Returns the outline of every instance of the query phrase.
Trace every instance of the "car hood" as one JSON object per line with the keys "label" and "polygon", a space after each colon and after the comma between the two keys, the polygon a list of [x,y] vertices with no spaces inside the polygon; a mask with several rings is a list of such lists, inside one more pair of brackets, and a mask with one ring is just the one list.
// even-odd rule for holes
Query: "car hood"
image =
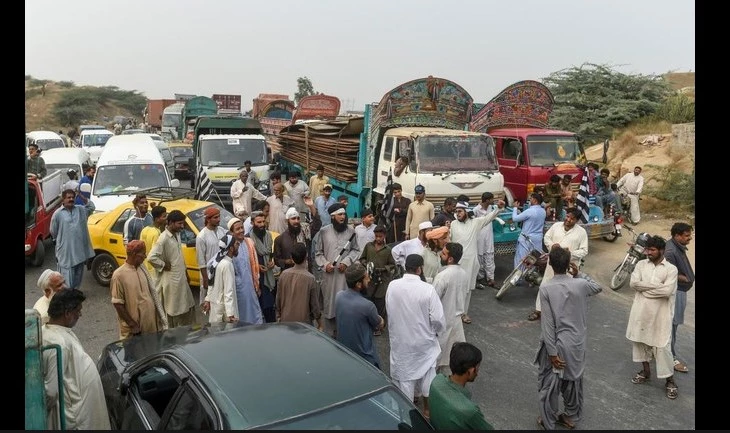
{"label": "car hood", "polygon": [[134,194],[125,195],[108,195],[91,197],[95,207],[95,212],[105,212],[110,211],[114,209],[121,204],[133,200]]}

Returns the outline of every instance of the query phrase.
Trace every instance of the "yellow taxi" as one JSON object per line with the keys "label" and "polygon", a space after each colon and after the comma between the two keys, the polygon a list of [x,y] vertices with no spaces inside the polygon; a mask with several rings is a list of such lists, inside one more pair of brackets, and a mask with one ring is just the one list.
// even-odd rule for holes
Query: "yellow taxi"
{"label": "yellow taxi", "polygon": [[[235,216],[219,205],[212,202],[193,200],[194,191],[186,188],[164,187],[158,187],[137,192],[146,194],[151,209],[154,205],[161,205],[165,207],[168,213],[173,210],[179,210],[185,214],[185,226],[180,234],[182,243],[183,254],[191,286],[200,286],[200,275],[196,257],[195,239],[197,235],[205,225],[204,211],[210,207],[217,207],[221,213],[220,225],[227,229],[228,221]],[[95,213],[89,217],[88,222],[89,233],[96,256],[87,262],[87,267],[91,272],[96,281],[103,286],[109,286],[113,271],[127,260],[126,249],[123,242],[123,230],[125,222],[134,212],[132,200],[119,205],[111,211]]]}

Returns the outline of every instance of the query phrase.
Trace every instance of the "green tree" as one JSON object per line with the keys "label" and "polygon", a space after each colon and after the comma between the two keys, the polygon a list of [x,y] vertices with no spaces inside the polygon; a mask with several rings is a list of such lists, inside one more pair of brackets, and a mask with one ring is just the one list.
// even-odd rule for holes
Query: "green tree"
{"label": "green tree", "polygon": [[615,71],[612,66],[585,63],[578,67],[572,67],[555,72],[543,79],[543,83],[549,88],[555,99],[555,105],[550,117],[550,127],[577,132],[589,141],[595,141],[612,135],[615,130],[626,126],[637,119],[654,114],[671,92],[670,87],[663,77],[655,75],[625,74]]}
{"label": "green tree", "polygon": [[300,100],[306,96],[314,95],[315,94],[311,80],[307,76],[297,78],[297,83],[298,91],[295,93],[294,98],[295,105],[298,105]]}

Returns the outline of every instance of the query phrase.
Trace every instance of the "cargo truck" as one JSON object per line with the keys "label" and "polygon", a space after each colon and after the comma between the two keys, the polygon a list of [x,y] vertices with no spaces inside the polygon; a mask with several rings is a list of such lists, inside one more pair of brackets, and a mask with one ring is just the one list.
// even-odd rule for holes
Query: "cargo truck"
{"label": "cargo truck", "polygon": [[[269,195],[269,175],[271,156],[264,137],[262,127],[259,120],[237,116],[199,116],[194,123],[193,156],[189,162],[191,173],[191,187],[198,191],[196,198],[218,203],[232,212],[232,200],[230,194],[231,185],[239,176],[245,161],[250,160],[253,170],[260,181],[258,188],[264,195]],[[201,182],[205,183],[204,178],[208,179],[212,187],[210,195],[202,196],[205,192],[201,187]]]}
{"label": "cargo truck", "polygon": [[[386,93],[379,102],[365,105],[364,116],[356,116],[328,121],[311,121],[286,127],[278,134],[281,151],[277,158],[283,173],[294,170],[311,175],[318,164],[322,164],[333,188],[333,196],[346,195],[348,199],[348,217],[358,218],[367,207],[379,212],[389,182],[398,182],[403,188],[403,195],[413,200],[415,186],[420,184],[426,188],[426,198],[438,208],[442,206],[445,198],[467,194],[472,205],[479,202],[483,192],[492,192],[497,200],[513,201],[505,193],[503,176],[499,171],[493,140],[488,134],[467,131],[473,108],[473,98],[460,86],[448,80],[429,76],[407,82]],[[493,224],[495,232],[495,253],[508,254],[513,252],[519,230],[514,224],[501,224],[511,218],[511,210],[505,210]]]}
{"label": "cargo truck", "polygon": [[195,123],[196,119],[200,116],[214,116],[218,114],[218,106],[215,100],[209,97],[201,96],[196,96],[186,102],[182,110],[180,121],[178,128],[178,136],[184,139],[189,133],[194,131]]}
{"label": "cargo truck", "polygon": [[162,126],[162,119],[164,110],[177,102],[175,99],[151,99],[147,101],[147,105],[144,114],[144,121],[149,127],[149,132],[160,133]]}
{"label": "cargo truck", "polygon": [[164,140],[169,141],[181,140],[185,137],[180,136],[178,130],[181,120],[182,112],[185,102],[177,102],[163,109],[160,135],[162,136]]}

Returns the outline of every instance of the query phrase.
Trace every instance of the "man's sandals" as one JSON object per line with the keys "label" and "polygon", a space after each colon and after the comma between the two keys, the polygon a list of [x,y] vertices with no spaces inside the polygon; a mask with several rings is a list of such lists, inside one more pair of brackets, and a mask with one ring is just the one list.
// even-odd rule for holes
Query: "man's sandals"
{"label": "man's sandals", "polygon": [[642,370],[635,374],[635,375],[631,380],[632,383],[637,384],[642,384],[650,380],[650,373],[645,372]]}
{"label": "man's sandals", "polygon": [[563,413],[559,415],[557,421],[556,419],[556,424],[560,425],[568,429],[574,429],[575,425],[565,413]]}
{"label": "man's sandals", "polygon": [[672,399],[672,400],[677,398],[678,396],[678,388],[674,382],[672,381],[667,381],[665,385],[666,394],[667,398]]}
{"label": "man's sandals", "polygon": [[461,316],[462,322],[465,324],[470,324],[472,323],[472,319],[467,315],[465,314]]}
{"label": "man's sandals", "polygon": [[535,310],[528,315],[527,319],[530,321],[534,321],[539,320],[541,316],[541,312],[537,310]]}

